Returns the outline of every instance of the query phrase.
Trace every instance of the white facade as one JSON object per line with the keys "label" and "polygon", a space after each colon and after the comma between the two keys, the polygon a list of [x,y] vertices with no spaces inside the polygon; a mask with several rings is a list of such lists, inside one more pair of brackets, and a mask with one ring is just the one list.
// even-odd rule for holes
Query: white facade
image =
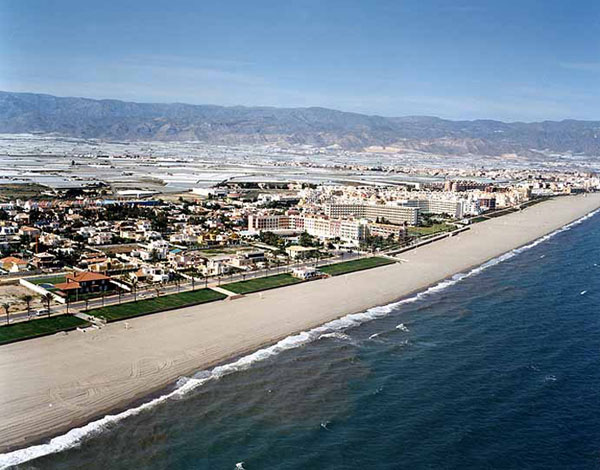
{"label": "white facade", "polygon": [[395,224],[400,224],[417,225],[418,221],[419,209],[415,207],[367,204],[327,204],[325,207],[325,213],[332,218],[345,218],[349,217],[362,218],[372,221],[379,219],[384,219],[389,222]]}

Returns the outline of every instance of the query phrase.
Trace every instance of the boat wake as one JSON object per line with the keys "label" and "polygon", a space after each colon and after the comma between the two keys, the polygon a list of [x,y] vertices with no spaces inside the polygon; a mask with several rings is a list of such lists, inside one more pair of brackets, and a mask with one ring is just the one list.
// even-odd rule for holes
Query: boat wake
{"label": "boat wake", "polygon": [[542,243],[560,233],[570,229],[600,212],[598,209],[567,225],[526,245],[522,246],[491,260],[465,273],[459,273],[411,297],[386,305],[374,307],[360,313],[350,314],[310,330],[286,337],[277,343],[240,358],[234,362],[196,373],[192,377],[180,379],[172,391],[138,406],[113,415],[107,415],[84,426],[73,429],[44,443],[6,453],[0,455],[0,470],[51,454],[63,451],[78,445],[84,440],[101,432],[108,426],[152,408],[172,399],[180,398],[206,383],[236,372],[246,370],[254,364],[268,359],[288,350],[300,347],[321,338],[344,338],[341,334],[335,334],[360,325],[366,322],[387,316],[398,307],[404,304],[416,302],[426,297],[449,288],[462,280],[478,274],[487,269],[511,258]]}

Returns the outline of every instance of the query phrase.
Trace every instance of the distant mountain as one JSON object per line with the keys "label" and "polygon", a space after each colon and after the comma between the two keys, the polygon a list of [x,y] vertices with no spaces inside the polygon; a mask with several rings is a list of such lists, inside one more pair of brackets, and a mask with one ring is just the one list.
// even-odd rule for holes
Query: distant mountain
{"label": "distant mountain", "polygon": [[40,94],[0,92],[0,133],[53,133],[72,137],[114,140],[148,141],[152,140],[169,141],[198,140],[216,144],[260,143],[307,144],[318,146],[338,145],[343,148],[356,149],[385,146],[389,150],[412,150],[433,153],[467,155],[497,155],[513,153],[525,155],[541,151],[582,154],[592,156],[600,156],[600,121],[547,121],[535,123],[506,123],[492,120],[452,121],[434,117],[418,116],[391,118],[338,111],[324,108],[225,107],[206,105],[133,103],[114,100],[97,100],[82,98],[66,98]]}

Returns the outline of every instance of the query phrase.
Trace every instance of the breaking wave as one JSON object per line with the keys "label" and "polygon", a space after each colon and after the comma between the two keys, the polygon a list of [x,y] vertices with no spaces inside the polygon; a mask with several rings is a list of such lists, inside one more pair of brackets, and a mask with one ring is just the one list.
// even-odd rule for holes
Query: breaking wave
{"label": "breaking wave", "polygon": [[360,313],[350,314],[310,330],[286,337],[277,343],[240,358],[233,362],[196,373],[191,377],[178,380],[173,390],[138,406],[113,415],[108,415],[56,437],[46,443],[32,446],[6,453],[0,455],[0,469],[2,469],[74,447],[80,444],[83,440],[103,431],[107,426],[117,423],[129,417],[137,415],[166,401],[179,398],[206,383],[236,372],[246,370],[254,364],[268,359],[288,350],[300,347],[321,338],[332,338],[343,339],[348,338],[342,331],[385,316],[401,305],[414,302],[448,288],[462,280],[468,278],[536,246],[586,220],[598,213],[598,209],[563,227],[528,244],[513,250],[489,261],[465,273],[459,273],[411,297],[386,305],[374,307]]}

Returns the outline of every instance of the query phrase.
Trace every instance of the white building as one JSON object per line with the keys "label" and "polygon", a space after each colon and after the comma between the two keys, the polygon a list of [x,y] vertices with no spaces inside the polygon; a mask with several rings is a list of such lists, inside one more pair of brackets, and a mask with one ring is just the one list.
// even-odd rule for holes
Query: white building
{"label": "white building", "polygon": [[332,218],[343,218],[354,217],[360,219],[366,219],[370,221],[375,221],[378,219],[385,219],[388,223],[414,225],[418,224],[419,209],[416,207],[409,207],[397,205],[387,205],[344,203],[338,203],[334,204],[329,204],[325,205],[325,214]]}

